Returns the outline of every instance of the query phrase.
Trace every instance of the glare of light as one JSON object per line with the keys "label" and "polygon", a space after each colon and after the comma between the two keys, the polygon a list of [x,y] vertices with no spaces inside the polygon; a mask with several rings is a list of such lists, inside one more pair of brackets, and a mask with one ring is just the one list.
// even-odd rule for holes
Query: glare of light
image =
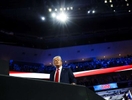
{"label": "glare of light", "polygon": [[57,11],[57,9],[54,10]]}
{"label": "glare of light", "polygon": [[114,12],[116,11],[114,10],[113,10]]}
{"label": "glare of light", "polygon": [[67,8],[64,8],[64,12],[66,9]]}
{"label": "glare of light", "polygon": [[67,21],[68,18],[66,14],[62,12],[63,13],[61,13],[56,17],[58,21],[59,19],[62,23],[63,22]]}
{"label": "glare of light", "polygon": [[112,1],[113,0],[109,0],[110,4]]}
{"label": "glare of light", "polygon": [[90,11],[87,12],[90,13]]}
{"label": "glare of light", "polygon": [[121,54],[118,55],[121,56]]}
{"label": "glare of light", "polygon": [[69,10],[69,7],[67,7],[67,10]]}
{"label": "glare of light", "polygon": [[105,59],[105,56],[104,57]]}
{"label": "glare of light", "polygon": [[70,7],[71,10],[73,10],[73,7]]}
{"label": "glare of light", "polygon": [[131,12],[131,10],[128,10],[128,12]]}
{"label": "glare of light", "polygon": [[41,17],[42,20],[45,20],[45,17]]}
{"label": "glare of light", "polygon": [[113,7],[113,4],[109,5],[112,7]]}
{"label": "glare of light", "polygon": [[125,0],[126,2],[128,1],[126,0]]}
{"label": "glare of light", "polygon": [[95,13],[95,10],[93,10],[92,13]]}
{"label": "glare of light", "polygon": [[52,13],[52,16],[53,18],[56,17],[56,13]]}
{"label": "glare of light", "polygon": [[107,0],[105,0],[104,3],[107,3]]}
{"label": "glare of light", "polygon": [[53,11],[51,10],[53,9],[49,8],[49,12]]}
{"label": "glare of light", "polygon": [[127,3],[127,6],[129,6],[129,3]]}
{"label": "glare of light", "polygon": [[81,60],[84,61],[84,59]]}
{"label": "glare of light", "polygon": [[62,8],[60,8],[60,11],[62,11]]}

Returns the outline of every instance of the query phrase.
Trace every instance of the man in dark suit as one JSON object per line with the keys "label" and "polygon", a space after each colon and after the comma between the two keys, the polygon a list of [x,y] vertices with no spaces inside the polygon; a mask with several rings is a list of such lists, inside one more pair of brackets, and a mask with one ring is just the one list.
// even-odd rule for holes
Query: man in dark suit
{"label": "man in dark suit", "polygon": [[70,68],[63,68],[62,65],[62,60],[60,56],[55,56],[53,59],[53,64],[56,68],[56,70],[51,73],[50,76],[50,80],[56,82],[69,83],[75,85],[76,84],[76,80],[72,71]]}

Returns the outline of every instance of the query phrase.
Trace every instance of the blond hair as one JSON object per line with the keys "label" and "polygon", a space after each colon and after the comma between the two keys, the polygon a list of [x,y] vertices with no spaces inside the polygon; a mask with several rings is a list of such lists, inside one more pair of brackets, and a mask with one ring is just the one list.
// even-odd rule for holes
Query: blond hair
{"label": "blond hair", "polygon": [[62,60],[61,56],[56,56],[54,57],[53,58],[53,64],[55,67],[54,63],[54,59],[57,58],[59,58],[62,62]]}
{"label": "blond hair", "polygon": [[62,60],[61,56],[56,56],[52,59],[54,60],[56,58],[60,58]]}

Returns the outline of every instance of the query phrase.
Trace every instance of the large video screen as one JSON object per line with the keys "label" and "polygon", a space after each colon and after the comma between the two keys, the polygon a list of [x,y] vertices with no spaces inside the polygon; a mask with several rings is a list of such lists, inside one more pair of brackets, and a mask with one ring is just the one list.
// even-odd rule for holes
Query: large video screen
{"label": "large video screen", "polygon": [[118,88],[117,83],[110,83],[106,84],[96,85],[93,86],[95,91],[101,90],[112,89]]}

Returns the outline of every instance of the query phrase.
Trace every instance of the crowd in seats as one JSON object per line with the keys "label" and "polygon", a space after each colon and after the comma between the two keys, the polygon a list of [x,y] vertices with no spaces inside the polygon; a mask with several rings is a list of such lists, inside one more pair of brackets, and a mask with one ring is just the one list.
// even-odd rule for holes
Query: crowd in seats
{"label": "crowd in seats", "polygon": [[77,84],[88,86],[98,85],[101,84],[114,83],[114,82],[122,84],[127,84],[128,86],[132,86],[132,71],[130,70],[131,71],[127,71],[112,73],[104,74],[100,75],[88,76],[77,78]]}
{"label": "crowd in seats", "polygon": [[[77,62],[69,63],[65,63],[64,62],[63,67],[67,67],[71,68],[73,72],[83,71],[97,69],[106,68],[119,66],[130,65],[132,64],[132,56],[128,55],[130,56],[116,58],[104,59],[94,59],[89,61]],[[44,66],[49,68],[46,69],[50,70],[47,72],[52,72],[50,71],[55,70],[54,66],[50,65],[52,66]]]}
{"label": "crowd in seats", "polygon": [[81,71],[90,70],[104,68],[114,67],[118,66],[131,65],[132,63],[132,56],[127,56],[125,57],[114,58],[106,59],[94,59],[91,61],[79,62],[66,64],[65,67],[70,67],[71,68],[73,72]]}
{"label": "crowd in seats", "polygon": [[[132,64],[132,56],[128,55],[130,56],[116,58],[104,59],[94,59],[89,61],[77,62],[69,63],[65,63],[64,62],[63,67],[67,67],[71,68],[73,72],[83,71],[97,69],[106,68],[119,66],[130,65]],[[47,68],[49,73],[50,72],[52,72],[50,71],[55,70],[54,66],[50,65],[52,66],[44,66],[49,68]]]}
{"label": "crowd in seats", "polygon": [[[123,90],[123,89],[122,90],[113,90],[113,91],[110,91],[110,93],[99,94],[101,97],[105,98],[108,97],[111,98],[111,99],[106,99],[106,100],[111,100],[112,99],[112,100],[115,100],[115,97],[118,98],[118,100],[128,100],[128,99],[121,99],[121,98],[125,97],[126,93],[128,93],[128,90]],[[114,99],[112,99],[112,96]],[[115,96],[114,98],[113,96]],[[120,97],[120,99],[118,97]]]}
{"label": "crowd in seats", "polygon": [[[95,59],[88,61],[81,62],[65,63],[64,62],[63,67],[67,67],[71,68],[73,72],[83,71],[96,69],[105,68],[114,67],[118,66],[131,65],[132,63],[132,57],[130,54],[129,56],[116,58],[104,59]],[[55,67],[52,65],[48,66],[41,64],[24,63],[22,65],[21,61],[20,63],[16,62],[18,63],[14,63],[12,62],[14,61],[10,62],[10,70],[13,71],[32,72],[45,73],[49,73],[53,71],[54,69],[55,71]]]}
{"label": "crowd in seats", "polygon": [[[94,59],[89,61],[81,62],[68,63],[64,63],[63,67],[67,67],[71,68],[73,72],[75,72],[89,70],[104,68],[114,67],[118,66],[131,65],[132,63],[132,56],[128,55],[130,56],[116,58],[104,59]],[[115,73],[111,73],[103,75],[98,75],[81,77],[82,78],[77,78],[77,84],[81,85],[90,86],[101,84],[103,84],[115,82],[122,84],[120,85],[125,85],[132,86],[132,71],[123,71],[125,72]],[[38,64],[24,63],[20,62],[19,64],[18,62],[16,63],[12,61],[10,63],[10,71],[14,71],[29,72],[45,73],[49,73],[56,69],[55,68],[55,67],[51,65],[52,66],[45,66],[42,64]]]}
{"label": "crowd in seats", "polygon": [[40,73],[44,73],[44,72],[46,68],[43,64],[30,63],[28,62],[29,63],[25,62],[21,62],[15,61],[15,62],[12,60],[10,60],[9,69],[10,71],[14,71],[27,72],[31,72]]}

